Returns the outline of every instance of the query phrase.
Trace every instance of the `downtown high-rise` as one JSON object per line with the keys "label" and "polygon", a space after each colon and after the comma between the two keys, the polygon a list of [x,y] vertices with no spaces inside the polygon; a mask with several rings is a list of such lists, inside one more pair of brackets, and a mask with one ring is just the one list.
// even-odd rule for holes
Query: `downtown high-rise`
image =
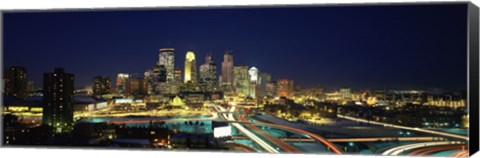
{"label": "downtown high-rise", "polygon": [[193,51],[187,51],[185,60],[184,73],[184,83],[197,83],[197,76],[198,78],[197,69],[195,55]]}
{"label": "downtown high-rise", "polygon": [[167,82],[170,82],[174,80],[174,73],[175,69],[174,62],[175,61],[174,54],[174,48],[163,48],[159,49],[159,59],[157,65],[161,66],[163,65],[165,72],[166,73],[165,78]]}
{"label": "downtown high-rise", "polygon": [[116,84],[116,93],[121,95],[125,95],[127,91],[128,87],[128,82],[130,75],[131,74],[125,73],[119,73],[118,75],[117,73]]}
{"label": "downtown high-rise", "polygon": [[250,78],[249,73],[249,67],[245,65],[237,65],[235,66],[234,67],[234,82],[233,87],[235,87],[235,92],[238,96],[242,96],[244,97],[249,96],[249,82]]}
{"label": "downtown high-rise", "polygon": [[200,83],[201,81],[204,85],[205,83],[205,89],[208,91],[214,91],[216,86],[217,86],[217,80],[216,78],[217,68],[213,58],[213,55],[210,53],[208,53],[205,58],[205,63],[200,66]]}
{"label": "downtown high-rise", "polygon": [[226,51],[223,58],[221,74],[220,83],[223,89],[228,92],[233,90],[233,86],[232,88],[234,77],[233,78],[234,72],[234,65],[233,52],[231,51]]}
{"label": "downtown high-rise", "polygon": [[27,97],[27,72],[25,68],[24,67],[20,67],[12,66],[7,69],[5,73],[4,82],[5,82],[4,93],[7,95],[16,97],[20,98],[24,98]]}
{"label": "downtown high-rise", "polygon": [[65,73],[63,68],[55,68],[54,73],[45,73],[43,77],[43,108],[42,123],[50,126],[54,129],[56,133],[60,133],[67,132],[72,130],[73,123],[74,99],[74,75],[69,73]]}
{"label": "downtown high-rise", "polygon": [[106,94],[110,94],[111,92],[111,87],[112,83],[110,78],[105,76],[97,76],[93,78],[93,87],[92,85],[93,91],[93,95],[98,96],[104,95]]}

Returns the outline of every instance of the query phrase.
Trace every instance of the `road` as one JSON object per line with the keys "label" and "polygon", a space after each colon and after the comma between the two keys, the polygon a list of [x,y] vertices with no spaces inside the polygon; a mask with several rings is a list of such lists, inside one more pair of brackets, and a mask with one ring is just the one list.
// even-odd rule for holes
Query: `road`
{"label": "road", "polygon": [[337,117],[354,121],[360,122],[373,124],[377,125],[381,125],[385,127],[388,127],[402,129],[420,132],[431,134],[448,137],[460,139],[468,141],[469,139],[468,137],[464,136],[458,135],[442,132],[435,131],[418,128],[404,126],[391,124],[373,121],[357,118],[346,116],[338,114]]}
{"label": "road", "polygon": [[398,146],[394,148],[389,149],[382,153],[382,155],[399,155],[410,150],[413,150],[427,147],[431,147],[449,145],[461,145],[461,143],[454,141],[441,141],[437,142],[425,142],[412,144],[400,146]]}
{"label": "road", "polygon": [[[279,151],[270,145],[260,138],[244,127],[238,123],[231,123],[232,127],[233,126],[246,136],[256,143],[262,148],[268,152],[273,153],[279,153]],[[224,113],[221,115],[226,119],[230,121],[235,121],[233,114],[229,113],[228,116]],[[219,110],[222,110],[219,112],[226,112],[226,111],[223,107],[219,106],[218,105]],[[230,111],[231,112],[232,112],[236,109],[232,108]]]}
{"label": "road", "polygon": [[[263,130],[259,128],[253,124],[246,124],[245,126],[249,129],[253,130],[255,134],[256,133],[258,134],[262,137],[266,139],[282,149],[286,152],[298,153],[302,152],[300,150],[285,142],[279,139],[272,136]],[[238,120],[248,122],[244,115],[240,115],[242,116],[238,117]],[[232,109],[235,109],[235,107],[232,107]]]}

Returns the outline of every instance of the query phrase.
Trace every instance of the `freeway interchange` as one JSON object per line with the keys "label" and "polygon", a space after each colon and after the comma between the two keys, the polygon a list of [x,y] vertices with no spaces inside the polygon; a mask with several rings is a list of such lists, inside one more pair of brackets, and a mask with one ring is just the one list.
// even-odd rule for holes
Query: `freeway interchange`
{"label": "freeway interchange", "polygon": [[[468,152],[466,144],[468,137],[449,133],[383,123],[366,120],[342,115],[338,115],[338,118],[355,122],[364,122],[378,127],[357,127],[357,129],[350,127],[342,127],[338,128],[328,127],[313,127],[296,123],[284,123],[285,120],[268,121],[260,120],[250,117],[255,114],[247,112],[243,109],[255,107],[246,107],[239,105],[232,105],[224,106],[213,103],[207,106],[209,111],[208,114],[204,112],[170,111],[169,114],[200,115],[209,116],[201,118],[195,117],[175,118],[155,120],[146,119],[124,120],[111,121],[108,123],[117,124],[130,124],[154,122],[211,121],[228,122],[240,135],[233,136],[232,139],[237,140],[246,140],[251,141],[253,145],[236,143],[237,148],[241,148],[245,151],[253,151],[273,153],[320,153],[343,154],[362,154],[359,149],[365,146],[379,146],[371,150],[370,154],[385,155],[426,155],[453,156],[468,156]],[[388,134],[382,135],[374,134],[366,135],[365,134],[375,129],[379,133],[388,133],[388,131],[397,131],[401,130],[418,133],[418,135],[410,137],[393,136]],[[318,135],[318,131],[327,131],[341,135],[349,135],[349,137],[326,137]],[[148,111],[139,113],[140,114],[146,116],[166,115],[166,112],[158,111]],[[79,114],[78,116],[86,117],[91,116],[97,117],[109,110],[101,110],[103,111]],[[127,114],[116,113],[114,117],[122,117]],[[283,135],[288,132],[287,136]]]}

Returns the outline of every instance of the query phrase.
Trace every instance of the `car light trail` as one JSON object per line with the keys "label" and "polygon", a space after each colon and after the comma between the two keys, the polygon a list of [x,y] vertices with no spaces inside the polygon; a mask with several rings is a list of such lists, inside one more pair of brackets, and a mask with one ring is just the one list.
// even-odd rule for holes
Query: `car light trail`
{"label": "car light trail", "polygon": [[[261,139],[251,132],[242,126],[238,123],[230,123],[241,132],[244,134],[253,141],[262,147],[262,148],[271,153],[279,153],[279,151],[274,148]],[[231,121],[235,121],[233,114],[229,113],[228,117],[226,117],[225,116],[225,114],[223,115],[227,120]],[[222,113],[226,111],[223,107],[219,107]],[[230,112],[232,112],[235,110],[235,106],[230,109]]]}
{"label": "car light trail", "polygon": [[382,155],[398,155],[403,152],[406,151],[418,148],[420,148],[432,146],[445,145],[455,144],[458,142],[452,141],[444,141],[440,142],[430,142],[418,143],[406,145],[396,147],[388,150],[382,153]]}
{"label": "car light trail", "polygon": [[391,124],[378,122],[366,120],[342,115],[338,114],[337,117],[346,119],[359,122],[368,123],[377,125],[381,125],[385,127],[389,127],[403,129],[408,130],[415,131],[432,134],[438,135],[455,138],[466,140],[468,141],[470,139],[468,138],[469,137],[452,134],[441,132],[423,129],[404,126]]}

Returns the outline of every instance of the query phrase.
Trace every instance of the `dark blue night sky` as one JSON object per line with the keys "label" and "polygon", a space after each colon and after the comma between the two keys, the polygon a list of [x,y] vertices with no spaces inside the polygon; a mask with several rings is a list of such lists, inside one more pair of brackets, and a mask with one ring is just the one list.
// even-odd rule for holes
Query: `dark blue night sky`
{"label": "dark blue night sky", "polygon": [[64,67],[67,71],[76,75],[76,88],[91,84],[92,76],[105,75],[114,79],[117,73],[124,72],[141,74],[152,67],[158,59],[158,49],[164,47],[176,48],[175,65],[183,69],[186,50],[192,50],[196,53],[197,65],[204,64],[204,57],[207,52],[212,52],[220,72],[224,50],[233,50],[235,63],[257,67],[262,72],[271,73],[274,79],[287,78],[295,80],[296,85],[310,87],[320,84],[327,88],[350,87],[356,89],[394,88],[399,89],[466,89],[467,65],[467,13],[466,4],[434,5],[357,6],[330,6],[318,7],[227,9],[185,9],[120,11],[8,13],[4,13],[4,66],[23,66],[27,68],[30,79],[35,81],[37,87],[41,87],[42,73],[53,71],[54,67]]}

